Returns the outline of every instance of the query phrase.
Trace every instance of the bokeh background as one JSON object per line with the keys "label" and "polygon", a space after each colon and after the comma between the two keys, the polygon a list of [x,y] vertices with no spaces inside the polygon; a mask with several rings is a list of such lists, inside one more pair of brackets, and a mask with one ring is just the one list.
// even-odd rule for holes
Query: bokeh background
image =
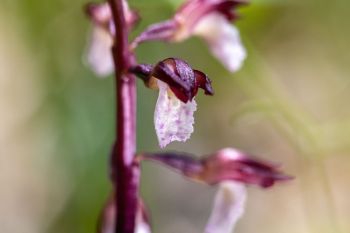
{"label": "bokeh background", "polygon": [[[235,232],[286,233],[350,233],[350,104],[350,60],[349,45],[350,35],[349,0],[252,0],[250,5],[240,10],[242,17],[238,24],[249,55],[242,70],[235,74],[230,74],[210,54],[204,43],[195,37],[181,44],[148,43],[139,47],[137,54],[139,62],[153,63],[167,57],[180,57],[190,62],[194,67],[204,71],[212,78],[216,93],[215,97],[197,96],[199,108],[196,114],[195,132],[187,143],[172,143],[168,149],[190,152],[201,155],[229,146],[238,148],[284,165],[284,170],[297,177],[294,181],[266,190],[250,187],[247,209]],[[108,178],[107,161],[114,133],[113,78],[98,79],[85,64],[85,60],[90,24],[81,10],[86,0],[0,0],[0,233],[94,233],[97,216],[111,188]],[[155,233],[201,232],[209,215],[215,188],[194,184],[163,168],[153,164],[144,164],[142,174],[142,195],[151,213]],[[138,87],[138,151],[158,151],[158,147],[153,126],[153,113],[158,92],[146,89],[140,81]],[[181,0],[132,0],[131,6],[138,8],[143,20],[132,37],[150,23],[168,18]]]}

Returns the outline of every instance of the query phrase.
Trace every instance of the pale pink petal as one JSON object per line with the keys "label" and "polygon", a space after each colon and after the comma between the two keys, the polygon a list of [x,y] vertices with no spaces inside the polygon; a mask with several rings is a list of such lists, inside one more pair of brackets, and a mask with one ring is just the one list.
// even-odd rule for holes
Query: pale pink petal
{"label": "pale pink petal", "polygon": [[193,33],[203,38],[207,42],[212,53],[215,57],[223,63],[223,64],[229,71],[234,72],[240,69],[246,57],[246,51],[244,47],[241,42],[239,32],[224,16],[218,13],[213,13],[209,15],[202,18],[195,27]]}
{"label": "pale pink petal", "polygon": [[123,8],[125,16],[126,23],[127,23],[129,27],[133,27],[137,23],[139,19],[139,15],[138,15],[137,11],[131,10],[129,6],[127,1],[125,0],[122,1],[123,7]]}
{"label": "pale pink petal", "polygon": [[[100,233],[114,233],[115,231],[115,226],[116,210],[114,201],[114,197],[108,199],[108,201],[103,209],[102,213],[101,213],[97,228],[97,232]],[[151,233],[151,228],[148,219],[147,213],[144,206],[142,201],[140,199],[139,206],[137,212],[135,226],[135,233]]]}
{"label": "pale pink petal", "polygon": [[159,90],[159,96],[156,105],[154,119],[155,127],[160,147],[164,148],[168,144],[173,141],[186,141],[190,136],[193,131],[194,118],[193,115],[196,110],[196,103],[194,100],[184,103],[177,98],[170,90],[169,86],[165,83],[157,79]]}
{"label": "pale pink petal", "polygon": [[239,183],[233,182],[222,182],[220,186],[215,198],[212,212],[205,229],[203,233],[232,233],[235,226],[237,222],[244,213],[246,198],[246,189],[244,185]]}
{"label": "pale pink petal", "polygon": [[149,225],[148,224],[148,223],[141,221],[143,222],[138,222],[137,227],[136,225],[135,233],[151,233],[151,230]]}
{"label": "pale pink petal", "polygon": [[112,12],[110,7],[108,3],[106,2],[104,3],[98,4],[94,4],[95,7],[92,8],[92,13],[91,11],[94,20],[97,22],[101,22],[101,23],[110,21],[110,20],[112,17]]}
{"label": "pale pink petal", "polygon": [[92,69],[97,75],[102,77],[111,74],[114,70],[114,66],[112,57],[111,52],[111,48],[113,41],[112,37],[107,30],[95,24],[92,30],[92,35],[89,47],[88,49],[87,60],[88,63]]}
{"label": "pale pink petal", "polygon": [[219,158],[223,161],[229,161],[243,159],[244,157],[243,153],[240,151],[236,149],[232,148],[224,148],[216,152],[218,158]]}
{"label": "pale pink petal", "polygon": [[136,219],[136,226],[135,233],[151,233],[151,229],[149,223],[143,214],[141,210],[139,211],[138,211]]}

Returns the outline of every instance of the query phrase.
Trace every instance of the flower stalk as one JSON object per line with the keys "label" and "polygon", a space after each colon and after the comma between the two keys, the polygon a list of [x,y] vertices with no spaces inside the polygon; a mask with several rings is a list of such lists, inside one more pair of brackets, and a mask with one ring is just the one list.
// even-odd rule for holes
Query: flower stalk
{"label": "flower stalk", "polygon": [[144,153],[136,158],[136,77],[140,78],[148,89],[159,90],[159,94],[155,109],[154,122],[159,144],[162,148],[174,141],[187,141],[193,132],[194,114],[197,108],[195,97],[201,88],[207,96],[214,94],[209,77],[201,71],[194,69],[184,60],[172,57],[162,60],[155,64],[138,64],[133,51],[139,43],[151,40],[164,40],[170,42],[178,42],[195,35],[203,37],[216,57],[232,72],[237,71],[245,57],[245,49],[241,44],[238,31],[229,23],[237,17],[235,7],[242,4],[242,0],[187,0],[179,9],[171,20],[156,24],[150,26],[129,44],[129,31],[139,19],[138,11],[130,10],[126,0],[109,0],[103,3],[91,3],[87,5],[86,11],[94,26],[88,60],[93,70],[100,76],[105,76],[115,71],[116,106],[116,138],[111,155],[110,172],[113,188],[112,196],[102,211],[97,233],[152,233],[147,212],[139,195],[140,163],[144,160],[154,160],[197,182],[219,187],[210,219],[204,231],[206,233],[228,233],[233,230],[237,221],[243,213],[246,196],[245,185],[255,185],[265,188],[271,187],[276,182],[286,181],[293,178],[282,173],[277,165],[261,161],[233,148],[223,149],[200,159],[196,159],[184,153]]}
{"label": "flower stalk", "polygon": [[112,152],[111,159],[111,176],[115,191],[115,202],[117,213],[115,216],[115,233],[134,233],[136,215],[138,203],[139,169],[139,165],[134,163],[134,158],[136,150],[136,79],[134,75],[127,72],[130,66],[132,66],[135,62],[134,56],[129,49],[128,38],[128,30],[125,19],[122,0],[109,0],[115,27],[115,34],[112,49],[112,53],[115,66],[116,102],[116,138],[115,146]]}

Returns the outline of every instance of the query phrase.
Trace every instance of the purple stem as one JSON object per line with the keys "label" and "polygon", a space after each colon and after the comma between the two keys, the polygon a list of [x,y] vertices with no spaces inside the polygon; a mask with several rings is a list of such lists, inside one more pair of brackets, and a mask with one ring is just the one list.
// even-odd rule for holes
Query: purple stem
{"label": "purple stem", "polygon": [[128,29],[124,16],[122,0],[108,0],[112,10],[114,24],[116,32],[114,40],[114,44],[112,50],[115,65],[116,101],[116,107],[117,111],[116,118],[116,133],[117,138],[115,146],[111,156],[111,174],[115,192],[115,204],[117,208],[115,233],[134,233],[136,216],[138,205],[138,196],[139,178],[140,172],[138,164],[134,163],[134,158],[136,150],[136,77],[132,74],[128,73],[128,69],[136,63],[134,56],[129,49],[128,36]]}

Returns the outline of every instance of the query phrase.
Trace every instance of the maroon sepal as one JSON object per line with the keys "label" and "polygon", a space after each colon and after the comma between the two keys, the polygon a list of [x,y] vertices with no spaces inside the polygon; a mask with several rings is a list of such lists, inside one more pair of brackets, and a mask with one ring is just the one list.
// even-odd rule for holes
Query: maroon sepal
{"label": "maroon sepal", "polygon": [[153,161],[158,162],[169,167],[175,171],[180,173],[186,176],[187,177],[194,178],[196,173],[197,174],[201,173],[203,169],[203,165],[200,160],[195,158],[193,155],[184,153],[170,152],[165,152],[161,153],[155,153],[151,154],[145,153],[140,156],[141,160],[149,160]]}
{"label": "maroon sepal", "polygon": [[210,185],[214,185],[224,181],[236,181],[248,184],[258,185],[263,188],[271,187],[276,182],[284,181],[292,179],[292,177],[284,174],[279,170],[279,166],[263,161],[255,159],[233,149],[224,149],[202,159],[197,159],[194,157],[184,153],[167,153],[143,154],[142,159],[155,161],[167,166],[179,173],[191,179],[209,184]]}
{"label": "maroon sepal", "polygon": [[146,85],[149,82],[150,78],[150,74],[152,71],[154,67],[153,65],[149,64],[137,64],[139,65],[130,68],[129,71],[130,72],[136,75],[140,78],[145,82]]}
{"label": "maroon sepal", "polygon": [[218,3],[214,7],[216,10],[217,11],[224,15],[229,21],[233,21],[239,18],[238,14],[236,11],[237,7],[248,4],[248,1],[240,0],[229,0],[225,1],[222,1]]}
{"label": "maroon sepal", "polygon": [[188,64],[186,67],[188,72],[181,72],[189,75],[181,76],[177,69],[176,60],[178,59],[168,58],[156,64],[151,74],[151,77],[154,77],[168,84],[170,88],[174,93],[176,97],[185,103],[189,101],[188,100],[193,98],[192,93],[194,86],[194,81],[193,74],[191,75],[191,69]]}
{"label": "maroon sepal", "polygon": [[180,59],[174,58],[167,58],[154,66],[145,64],[141,64],[131,68],[130,71],[139,76],[143,80],[147,83],[150,82],[151,78],[153,77],[166,83],[179,100],[185,103],[194,98],[197,93],[199,88],[203,89],[206,95],[213,95],[214,93],[211,84],[211,80],[202,72],[197,70],[193,70],[188,63]]}
{"label": "maroon sepal", "polygon": [[209,0],[188,0],[178,9],[176,13],[174,18],[184,18],[188,21],[186,23],[191,25],[188,27],[193,27],[198,21],[207,15],[217,12],[223,15],[230,21],[236,20],[238,15],[236,10],[239,6],[244,5],[248,3],[248,1],[242,0],[215,0],[217,1]]}
{"label": "maroon sepal", "polygon": [[150,41],[159,40],[166,41],[170,40],[173,35],[175,31],[178,27],[178,23],[176,21],[172,20],[168,20],[166,21],[154,24],[151,25],[144,30],[140,35],[135,38],[131,45],[132,50],[133,49],[137,47],[137,45],[145,41]]}
{"label": "maroon sepal", "polygon": [[[194,70],[195,79],[197,84],[199,88],[203,89],[206,95],[214,95],[214,90],[213,90],[211,85],[211,81],[208,76],[204,73],[200,71],[196,70]],[[195,95],[198,93],[196,92],[193,94]],[[195,91],[198,91],[198,87],[197,90]]]}

